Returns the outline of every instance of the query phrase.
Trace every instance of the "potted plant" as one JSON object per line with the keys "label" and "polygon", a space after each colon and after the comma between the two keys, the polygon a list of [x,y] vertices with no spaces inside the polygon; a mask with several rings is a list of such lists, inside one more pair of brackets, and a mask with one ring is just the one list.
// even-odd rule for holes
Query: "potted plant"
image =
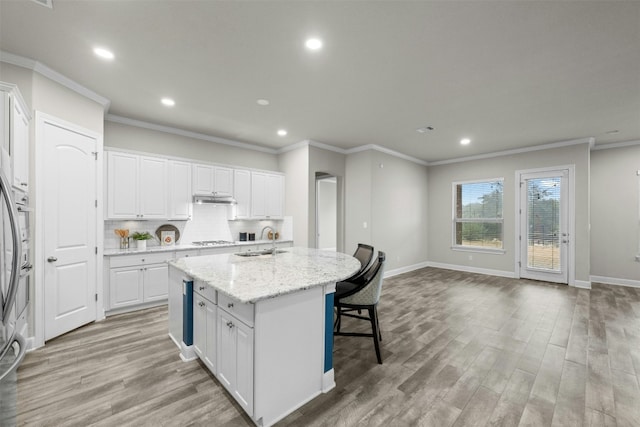
{"label": "potted plant", "polygon": [[137,248],[140,250],[145,250],[147,245],[146,246],[147,240],[149,240],[153,238],[153,236],[148,232],[134,232],[131,237],[137,242]]}

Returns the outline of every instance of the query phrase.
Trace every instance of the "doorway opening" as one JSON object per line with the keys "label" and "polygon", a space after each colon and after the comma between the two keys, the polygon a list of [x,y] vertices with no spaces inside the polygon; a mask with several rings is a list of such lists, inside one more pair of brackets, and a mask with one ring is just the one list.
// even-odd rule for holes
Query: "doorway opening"
{"label": "doorway opening", "polygon": [[316,172],[316,248],[327,250],[337,250],[338,246],[338,181],[336,176],[321,172]]}

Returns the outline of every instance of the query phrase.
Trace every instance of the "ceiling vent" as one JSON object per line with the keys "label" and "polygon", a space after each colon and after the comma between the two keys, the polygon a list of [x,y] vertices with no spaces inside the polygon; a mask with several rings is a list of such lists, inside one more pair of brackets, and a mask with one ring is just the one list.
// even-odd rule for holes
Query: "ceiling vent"
{"label": "ceiling vent", "polygon": [[53,9],[53,0],[31,0],[34,2],[40,5],[44,6],[48,8]]}

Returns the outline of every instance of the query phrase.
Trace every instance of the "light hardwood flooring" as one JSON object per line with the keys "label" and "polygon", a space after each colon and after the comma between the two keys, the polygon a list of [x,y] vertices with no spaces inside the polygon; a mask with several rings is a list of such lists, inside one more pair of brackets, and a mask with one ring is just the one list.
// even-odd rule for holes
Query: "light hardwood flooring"
{"label": "light hardwood flooring", "polygon": [[[427,268],[385,280],[379,309],[384,365],[377,365],[371,338],[335,337],[334,361],[337,387],[308,403],[280,422],[278,426],[617,426],[640,426],[640,289],[594,284],[591,291],[531,281],[509,279],[431,268]],[[18,425],[57,426],[252,426],[251,422],[200,362],[181,362],[177,349],[167,336],[167,308],[163,307],[117,316],[79,329],[51,341],[43,348],[28,354],[19,372],[18,403]],[[343,329],[366,330],[366,322],[344,318]]]}

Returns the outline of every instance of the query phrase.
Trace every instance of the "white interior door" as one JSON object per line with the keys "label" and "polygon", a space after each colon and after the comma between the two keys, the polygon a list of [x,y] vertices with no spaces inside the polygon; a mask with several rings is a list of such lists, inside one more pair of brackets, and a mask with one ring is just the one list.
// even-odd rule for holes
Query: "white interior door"
{"label": "white interior door", "polygon": [[96,319],[97,256],[96,252],[97,238],[96,220],[97,210],[97,162],[94,154],[97,144],[95,139],[47,122],[44,124],[42,145],[45,155],[43,188],[40,193],[44,198],[44,302],[45,340],[58,336]]}
{"label": "white interior door", "polygon": [[559,283],[568,283],[567,257],[569,242],[572,237],[569,233],[568,202],[568,170],[560,170],[531,173],[525,173],[520,176],[520,277]]}

